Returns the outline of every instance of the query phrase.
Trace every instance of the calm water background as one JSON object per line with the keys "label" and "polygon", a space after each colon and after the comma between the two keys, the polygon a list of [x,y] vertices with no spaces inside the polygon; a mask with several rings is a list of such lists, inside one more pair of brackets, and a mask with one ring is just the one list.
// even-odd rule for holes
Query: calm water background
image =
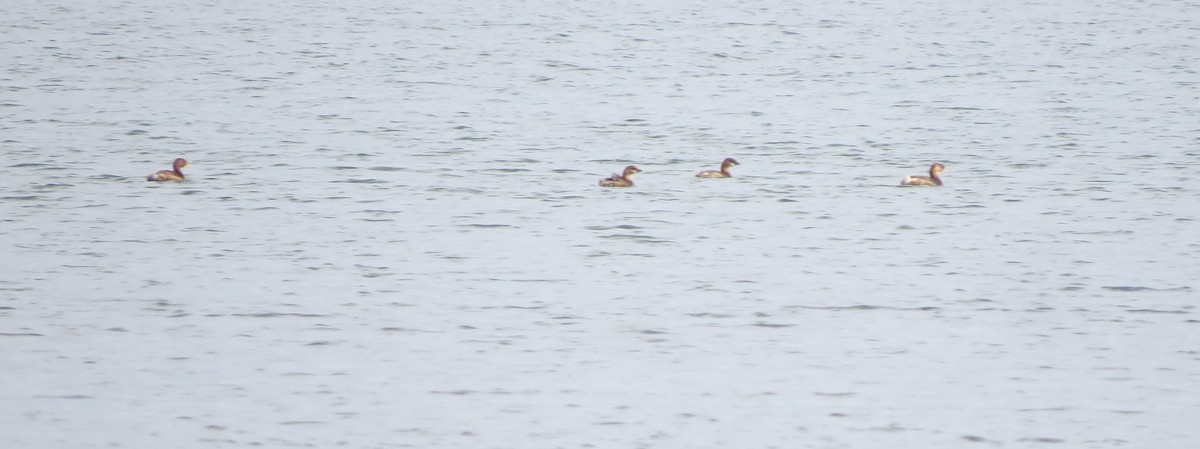
{"label": "calm water background", "polygon": [[[2,447],[738,448],[1195,447],[1200,406],[1200,318],[1196,307],[1200,232],[1200,4],[1194,1],[656,2],[115,1],[78,2],[15,0],[0,5],[0,188],[0,415]],[[949,166],[943,189],[903,189],[895,185],[938,160]],[[179,156],[192,161],[184,184],[146,183],[144,177]],[[596,180],[633,162],[645,170],[632,190],[600,189]],[[743,162],[728,181],[691,178],[729,155]]]}

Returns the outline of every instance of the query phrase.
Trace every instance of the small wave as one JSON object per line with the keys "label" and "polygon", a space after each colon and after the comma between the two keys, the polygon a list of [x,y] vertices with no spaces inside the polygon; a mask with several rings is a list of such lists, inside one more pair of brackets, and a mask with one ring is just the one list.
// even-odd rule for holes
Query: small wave
{"label": "small wave", "polygon": [[1189,314],[1189,312],[1181,310],[1168,310],[1146,309],[1132,309],[1127,312],[1134,313],[1141,313],[1164,314]]}
{"label": "small wave", "polygon": [[668,240],[650,236],[633,234],[611,234],[609,235],[601,236],[601,238],[623,240],[632,240],[653,243],[666,243],[670,241]]}
{"label": "small wave", "polygon": [[[315,317],[327,317],[331,315],[315,314],[292,313],[264,312],[265,313],[234,314],[230,314],[229,316],[240,317],[265,318],[288,317],[317,318]],[[219,315],[207,315],[210,316],[223,316],[218,314]]]}
{"label": "small wave", "polygon": [[793,308],[816,310],[843,311],[856,310],[890,310],[913,311],[936,311],[942,308],[933,306],[913,307],[898,307],[871,305],[861,304],[863,305],[843,306],[789,306]]}
{"label": "small wave", "polygon": [[628,230],[639,229],[643,228],[635,225],[621,224],[623,225],[609,226],[589,226],[585,227],[585,229],[597,231],[609,230],[614,229],[623,229]]}
{"label": "small wave", "polygon": [[1157,291],[1173,291],[1177,292],[1182,291],[1191,291],[1191,287],[1183,286],[1185,287],[1167,288],[1160,288],[1141,286],[1104,286],[1103,289],[1112,291],[1127,292]]}

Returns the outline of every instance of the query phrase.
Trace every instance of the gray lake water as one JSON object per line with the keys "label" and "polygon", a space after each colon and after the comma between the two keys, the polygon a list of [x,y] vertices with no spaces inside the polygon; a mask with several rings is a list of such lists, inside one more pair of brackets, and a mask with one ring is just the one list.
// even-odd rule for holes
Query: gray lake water
{"label": "gray lake water", "polygon": [[[478,1],[9,1],[0,6],[0,189],[0,423],[0,446],[18,448],[310,447],[445,448],[1192,448],[1200,439],[1200,317],[1196,305],[1200,263],[1200,3],[1193,1],[654,2]],[[948,166],[942,188],[900,188],[898,182],[939,160]],[[149,183],[143,179],[180,156],[192,161],[184,183]],[[600,189],[596,181],[632,163],[643,169],[632,189]],[[691,176],[735,156],[734,179],[703,180]]]}

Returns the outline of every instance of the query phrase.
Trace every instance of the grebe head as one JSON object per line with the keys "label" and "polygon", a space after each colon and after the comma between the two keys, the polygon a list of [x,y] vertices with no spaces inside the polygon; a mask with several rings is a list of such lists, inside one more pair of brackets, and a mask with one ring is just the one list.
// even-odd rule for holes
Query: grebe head
{"label": "grebe head", "polygon": [[174,170],[179,171],[180,169],[188,166],[188,162],[183,158],[176,158],[173,163],[173,168]]}
{"label": "grebe head", "polygon": [[726,158],[722,163],[723,168],[724,167],[741,165],[733,158]]}
{"label": "grebe head", "polygon": [[931,166],[930,171],[932,173],[939,174],[945,171],[945,166],[941,163],[935,163]]}
{"label": "grebe head", "polygon": [[642,172],[642,170],[635,166],[634,165],[630,165],[625,168],[623,172],[623,176],[627,177],[633,174]]}

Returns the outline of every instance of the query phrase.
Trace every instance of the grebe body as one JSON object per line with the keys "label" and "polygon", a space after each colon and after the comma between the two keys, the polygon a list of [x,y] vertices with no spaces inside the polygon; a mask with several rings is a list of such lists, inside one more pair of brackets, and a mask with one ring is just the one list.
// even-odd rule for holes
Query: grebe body
{"label": "grebe body", "polygon": [[728,169],[732,166],[740,165],[734,158],[725,158],[721,165],[720,170],[705,170],[698,173],[694,176],[701,178],[731,178],[732,176]]}
{"label": "grebe body", "polygon": [[636,173],[640,173],[642,170],[632,165],[628,165],[623,171],[621,175],[614,174],[611,176],[600,181],[599,185],[603,187],[630,187],[634,186],[631,176]]}
{"label": "grebe body", "polygon": [[901,186],[942,186],[943,182],[940,175],[945,170],[945,166],[940,163],[935,163],[930,167],[929,176],[908,176],[901,181]]}
{"label": "grebe body", "polygon": [[181,170],[189,164],[184,158],[176,158],[172,164],[173,170],[162,170],[152,174],[147,177],[147,181],[181,181],[185,180],[185,177]]}

